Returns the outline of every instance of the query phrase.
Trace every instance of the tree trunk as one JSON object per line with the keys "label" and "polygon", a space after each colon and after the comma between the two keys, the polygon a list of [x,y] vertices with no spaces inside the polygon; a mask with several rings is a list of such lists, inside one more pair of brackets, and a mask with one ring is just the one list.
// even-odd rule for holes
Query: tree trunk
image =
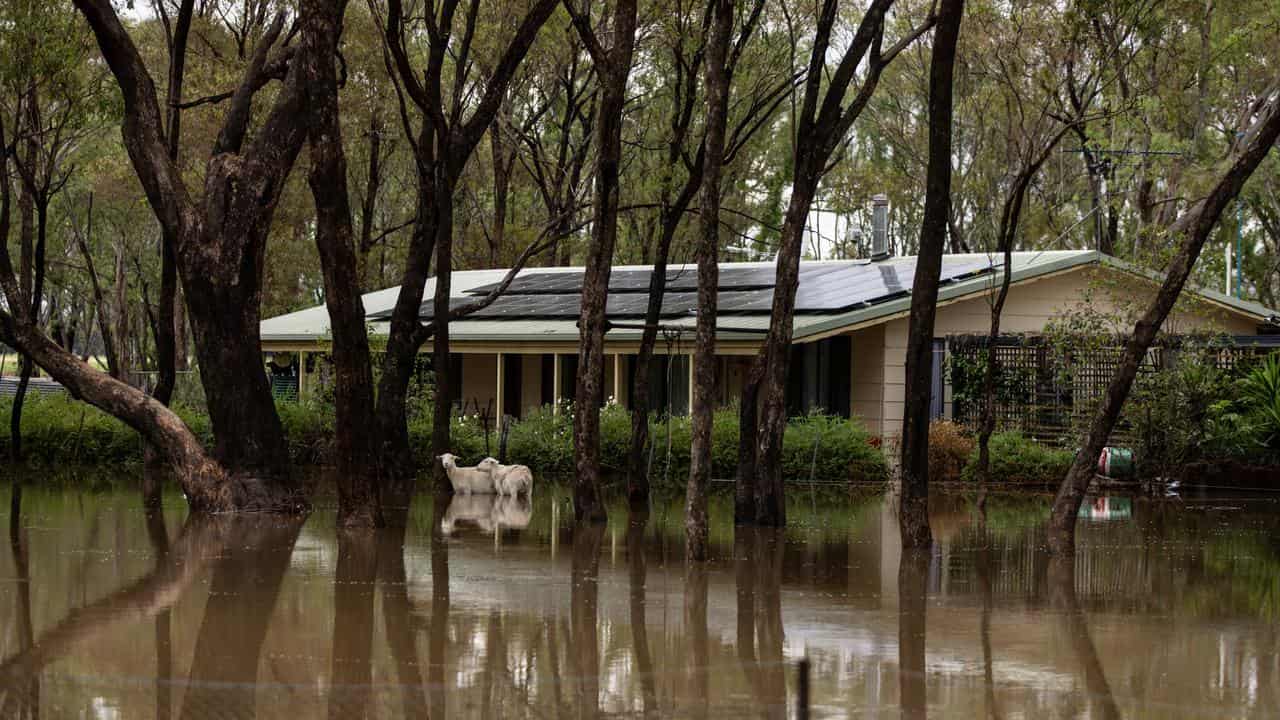
{"label": "tree trunk", "polygon": [[1125,346],[1116,369],[1072,465],[1058,490],[1051,512],[1049,527],[1050,552],[1060,555],[1073,553],[1076,519],[1080,504],[1093,478],[1097,460],[1118,420],[1141,363],[1163,323],[1173,309],[1202,249],[1224,210],[1256,169],[1280,135],[1280,83],[1275,83],[1258,101],[1256,114],[1258,119],[1239,142],[1229,166],[1209,193],[1170,227],[1170,237],[1182,236],[1181,246],[1168,266],[1168,273],[1152,303],[1137,322]]}
{"label": "tree trunk", "polygon": [[381,445],[379,452],[385,472],[399,483],[407,483],[416,474],[416,461],[409,441],[406,410],[408,388],[415,372],[417,356],[421,341],[416,338],[420,311],[439,225],[433,198],[439,189],[431,187],[430,175],[418,174],[417,215],[399,291],[391,319],[387,343],[384,353],[377,395],[377,414]]}
{"label": "tree trunk", "polygon": [[[161,279],[155,335],[157,358],[158,380],[152,395],[166,407],[170,404],[176,383],[177,361],[177,318],[182,311],[178,303],[177,239],[172,227],[161,226]],[[182,0],[177,16],[170,48],[167,98],[168,102],[168,119],[166,137],[169,158],[176,164],[179,156],[181,133],[181,107],[185,67],[185,56],[195,0]]]}
{"label": "tree trunk", "polygon": [[310,113],[309,137],[311,164],[309,181],[316,208],[316,243],[324,277],[325,300],[330,322],[335,373],[335,431],[339,505],[337,522],[340,527],[375,527],[382,524],[379,501],[372,366],[359,281],[359,271],[347,182],[347,166],[342,142],[335,61],[345,7],[344,0],[307,0],[303,5],[303,55]]}
{"label": "tree trunk", "polygon": [[756,457],[758,442],[759,391],[762,378],[764,357],[759,355],[752,359],[743,384],[739,409],[739,439],[737,472],[735,480],[735,524],[739,526],[755,522],[756,514],[755,484],[758,476]]}
{"label": "tree trunk", "polygon": [[704,167],[699,218],[699,240],[697,248],[698,278],[698,306],[693,371],[690,470],[686,495],[686,561],[706,561],[708,554],[708,510],[707,489],[712,475],[712,436],[713,416],[716,400],[716,323],[718,286],[719,213],[722,171],[725,151],[729,80],[726,65],[729,41],[734,21],[734,3],[730,0],[715,0],[705,62],[707,119]]}
{"label": "tree trunk", "polygon": [[[785,389],[788,371],[800,258],[805,227],[818,180],[815,170],[804,177],[805,182],[794,185],[785,218],[782,234],[782,245],[778,255],[770,327],[761,352],[764,358],[759,389],[760,415],[755,456],[756,478],[753,490],[755,510],[754,523],[764,526],[786,526],[785,495],[780,463],[782,443],[787,421]],[[809,158],[804,163],[811,166],[813,159]],[[747,411],[747,403],[744,398],[743,412]]]}
{"label": "tree trunk", "polygon": [[[621,137],[627,82],[631,69],[635,38],[637,7],[635,0],[617,0],[612,14],[612,49],[596,58],[601,87],[596,129],[597,159],[591,243],[589,247],[584,271],[579,330],[580,334],[579,371],[575,389],[573,428],[575,469],[574,488],[575,519],[580,523],[603,523],[607,515],[600,492],[599,418],[603,395],[604,361],[604,336],[607,329],[606,306],[614,250],[617,238],[619,181],[622,149]],[[580,34],[592,33],[585,17],[574,16]],[[587,42],[589,47],[598,47],[598,41],[592,34]]]}
{"label": "tree trunk", "polygon": [[939,11],[930,68],[929,125],[929,153],[924,211],[912,293],[906,359],[906,382],[901,454],[901,483],[900,528],[904,549],[927,548],[932,541],[928,517],[928,437],[932,388],[932,343],[942,257],[945,246],[950,205],[953,98],[953,77],[956,49],[964,6],[963,0],[943,0]]}

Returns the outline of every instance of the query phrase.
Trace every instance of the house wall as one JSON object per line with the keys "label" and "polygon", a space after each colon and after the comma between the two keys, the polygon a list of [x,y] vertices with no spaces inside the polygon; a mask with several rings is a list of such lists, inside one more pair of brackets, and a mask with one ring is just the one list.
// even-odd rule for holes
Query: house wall
{"label": "house wall", "polygon": [[881,426],[884,384],[884,347],[885,329],[882,324],[851,333],[852,350],[850,407],[853,415],[862,419],[873,432],[879,433]]}
{"label": "house wall", "polygon": [[497,356],[493,354],[467,354],[462,355],[462,386],[461,400],[468,413],[475,412],[477,405],[482,410],[491,404],[491,410],[496,413],[497,375]]}
{"label": "house wall", "polygon": [[[1144,309],[1154,296],[1155,286],[1132,275],[1111,269],[1086,269],[1022,283],[1011,287],[1001,321],[1002,334],[1040,333],[1052,318],[1085,308],[1100,314],[1132,317],[1136,309]],[[870,424],[871,430],[892,438],[900,435],[905,395],[905,359],[908,319],[903,316],[883,324],[883,399],[878,426]],[[1169,318],[1164,330],[1175,333],[1198,331],[1224,332],[1233,335],[1250,335],[1256,332],[1255,323],[1242,316],[1201,301],[1181,308]],[[986,334],[990,326],[990,300],[985,296],[939,306],[935,322],[935,338],[961,334]],[[944,415],[951,416],[950,393],[944,406]]]}

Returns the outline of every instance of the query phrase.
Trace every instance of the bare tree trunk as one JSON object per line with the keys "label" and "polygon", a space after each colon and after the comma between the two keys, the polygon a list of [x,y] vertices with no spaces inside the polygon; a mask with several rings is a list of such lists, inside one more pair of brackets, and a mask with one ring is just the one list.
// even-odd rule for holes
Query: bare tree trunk
{"label": "bare tree trunk", "polygon": [[311,173],[309,180],[317,212],[316,241],[323,272],[335,370],[336,440],[339,500],[338,521],[339,527],[375,527],[382,524],[379,500],[372,365],[359,282],[359,271],[347,182],[347,169],[340,122],[335,61],[345,8],[345,0],[305,0],[302,13],[303,63],[309,96]]}
{"label": "bare tree trunk", "polygon": [[928,517],[928,434],[932,387],[932,342],[940,273],[950,210],[953,69],[964,6],[963,0],[942,0],[935,32],[930,71],[929,128],[929,153],[924,214],[912,291],[906,362],[906,383],[901,455],[901,484],[900,525],[903,549],[926,548],[932,541]]}
{"label": "bare tree trunk", "polygon": [[115,337],[113,335],[107,302],[87,239],[92,237],[93,193],[91,192],[88,197],[86,228],[82,234],[77,226],[73,227],[78,247],[85,261],[95,304],[98,309],[96,314],[98,326],[106,357],[109,375],[118,380],[124,380],[121,361]]}
{"label": "bare tree trunk", "polygon": [[735,525],[754,523],[756,516],[755,486],[758,475],[757,461],[759,393],[764,361],[763,356],[757,356],[752,360],[743,384],[739,409],[739,433],[738,464],[735,482]]}
{"label": "bare tree trunk", "polygon": [[[787,418],[785,396],[800,258],[810,208],[830,158],[874,93],[883,70],[903,50],[934,25],[933,15],[889,48],[884,50],[885,16],[894,0],[872,0],[845,49],[834,72],[827,71],[828,55],[838,9],[838,0],[824,0],[820,10],[805,82],[805,94],[795,129],[796,144],[791,196],[785,213],[777,262],[770,326],[761,351],[760,412],[756,451],[750,461],[756,465],[754,496],[754,522],[772,527],[785,525],[785,500],[780,458]],[[858,67],[866,64],[861,84],[853,98],[846,104],[845,100]],[[744,400],[743,413],[750,412]]]}
{"label": "bare tree trunk", "polygon": [[[162,255],[161,260],[161,279],[155,335],[157,355],[158,380],[152,395],[166,406],[170,404],[176,383],[177,361],[177,318],[182,311],[178,303],[177,237],[173,227],[162,225],[161,234]],[[185,68],[185,57],[195,0],[182,0],[169,49],[168,93],[168,117],[166,137],[169,159],[176,164],[179,156],[181,132],[181,107]]]}
{"label": "bare tree trunk", "polygon": [[699,219],[700,234],[697,249],[698,275],[698,307],[693,371],[690,470],[686,495],[686,561],[706,561],[708,553],[708,510],[707,489],[711,478],[713,413],[716,399],[716,370],[715,341],[718,287],[719,212],[722,170],[725,150],[729,87],[729,77],[726,67],[729,41],[734,21],[734,3],[730,0],[715,0],[705,62],[707,121],[705,140],[705,156]]}
{"label": "bare tree trunk", "polygon": [[1229,165],[1207,196],[1198,202],[1170,227],[1169,236],[1182,238],[1181,245],[1168,267],[1168,273],[1152,303],[1135,325],[1133,333],[1126,342],[1119,363],[1072,465],[1058,491],[1051,513],[1049,525],[1049,544],[1051,552],[1061,555],[1073,553],[1076,519],[1080,504],[1093,478],[1095,465],[1116,424],[1142,361],[1165,320],[1174,307],[1204,245],[1224,210],[1265,157],[1280,135],[1280,83],[1274,83],[1254,104],[1255,122],[1237,143]]}
{"label": "bare tree trunk", "polygon": [[574,450],[576,474],[574,480],[575,519],[580,523],[603,523],[607,516],[600,492],[599,417],[603,396],[604,358],[604,336],[607,329],[606,306],[614,249],[617,237],[619,181],[622,148],[621,136],[627,81],[632,66],[637,16],[637,0],[616,0],[611,21],[612,46],[605,51],[591,27],[589,18],[571,9],[574,24],[597,64],[600,78],[601,94],[596,130],[597,159],[592,234],[584,272],[579,326],[580,330],[579,370],[574,399]]}

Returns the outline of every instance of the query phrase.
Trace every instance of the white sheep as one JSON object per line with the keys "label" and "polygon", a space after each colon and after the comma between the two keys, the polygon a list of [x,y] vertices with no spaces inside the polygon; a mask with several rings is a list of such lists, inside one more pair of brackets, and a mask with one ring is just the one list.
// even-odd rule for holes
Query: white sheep
{"label": "white sheep", "polygon": [[438,457],[445,469],[455,493],[466,495],[477,494],[493,494],[495,489],[493,473],[488,470],[475,467],[468,468],[457,466],[457,457],[450,453],[446,453]]}
{"label": "white sheep", "polygon": [[501,465],[496,458],[487,457],[477,465],[477,469],[488,471],[492,477],[495,490],[499,495],[516,496],[522,494],[531,495],[533,479],[532,471],[526,465]]}

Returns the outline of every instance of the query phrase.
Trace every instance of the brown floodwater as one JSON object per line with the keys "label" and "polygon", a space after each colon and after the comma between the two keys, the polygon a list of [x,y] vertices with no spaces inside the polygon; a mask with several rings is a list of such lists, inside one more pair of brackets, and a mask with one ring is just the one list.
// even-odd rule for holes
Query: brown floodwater
{"label": "brown floodwater", "polygon": [[136,490],[124,485],[49,488],[34,483],[24,489],[0,562],[0,716],[53,718],[662,717],[797,717],[799,661],[808,658],[811,716],[960,718],[1275,717],[1280,706],[1280,501],[1269,496],[1140,499],[1116,495],[1091,499],[1082,514],[1075,560],[1053,561],[1042,548],[1046,495],[993,496],[982,527],[965,495],[936,495],[930,504],[936,545],[929,553],[902,555],[891,496],[872,491],[794,492],[787,531],[732,530],[730,497],[713,499],[713,560],[702,567],[683,565],[681,500],[658,500],[645,520],[632,523],[616,504],[607,527],[574,532],[567,494],[547,485],[530,504],[486,498],[416,499],[400,532],[336,533],[331,501],[302,522],[263,517],[187,517],[180,496],[167,497],[163,516],[144,513]]}

